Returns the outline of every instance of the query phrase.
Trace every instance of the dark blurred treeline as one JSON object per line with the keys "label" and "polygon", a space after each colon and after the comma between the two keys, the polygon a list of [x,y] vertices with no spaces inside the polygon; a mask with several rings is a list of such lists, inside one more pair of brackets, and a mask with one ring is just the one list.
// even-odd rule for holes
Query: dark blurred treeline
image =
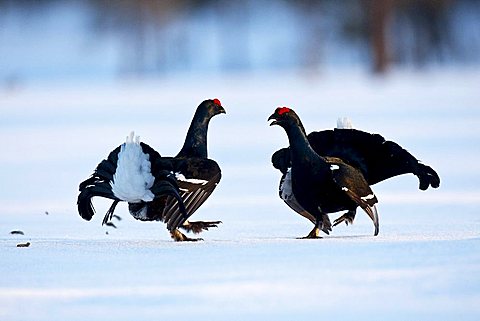
{"label": "dark blurred treeline", "polygon": [[[472,0],[350,0],[346,1],[324,0],[246,0],[242,1],[220,0],[116,0],[85,0],[85,4],[90,12],[89,26],[94,34],[116,36],[121,44],[121,71],[127,73],[159,73],[174,69],[187,70],[201,67],[200,59],[204,59],[206,68],[213,65],[222,70],[246,70],[257,68],[263,64],[272,68],[294,67],[314,70],[332,60],[343,51],[351,51],[356,60],[379,73],[386,72],[392,66],[415,66],[478,63],[480,54],[480,1]],[[0,10],[13,6],[23,6],[32,10],[40,10],[49,4],[60,0],[0,0]],[[259,52],[265,57],[255,60]],[[219,60],[218,65],[208,59]],[[290,25],[294,31],[289,32]]]}

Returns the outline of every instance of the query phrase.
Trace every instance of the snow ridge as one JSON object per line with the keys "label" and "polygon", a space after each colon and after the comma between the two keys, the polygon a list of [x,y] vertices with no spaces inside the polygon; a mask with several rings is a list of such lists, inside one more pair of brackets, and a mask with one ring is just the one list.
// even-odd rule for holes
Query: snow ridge
{"label": "snow ridge", "polygon": [[134,132],[127,136],[126,141],[121,147],[118,158],[116,171],[110,184],[114,195],[120,199],[132,203],[138,203],[142,201],[152,201],[155,195],[150,191],[155,179],[151,172],[151,164],[149,160],[149,155],[144,153],[140,144],[140,137],[136,136],[134,142]]}

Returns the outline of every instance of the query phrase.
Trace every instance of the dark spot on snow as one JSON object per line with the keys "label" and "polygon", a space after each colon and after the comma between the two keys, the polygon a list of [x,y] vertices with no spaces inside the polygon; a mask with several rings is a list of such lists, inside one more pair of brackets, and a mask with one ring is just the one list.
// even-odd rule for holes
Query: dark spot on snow
{"label": "dark spot on snow", "polygon": [[121,217],[117,215],[115,215],[111,216],[119,221],[123,220],[122,219]]}
{"label": "dark spot on snow", "polygon": [[47,211],[45,211],[45,215],[49,215],[49,212]]}
{"label": "dark spot on snow", "polygon": [[29,242],[25,242],[27,243],[20,243],[15,246],[17,247],[29,247],[31,243]]}
{"label": "dark spot on snow", "polygon": [[15,235],[24,235],[24,232],[20,230],[14,230],[10,232],[10,234]]}

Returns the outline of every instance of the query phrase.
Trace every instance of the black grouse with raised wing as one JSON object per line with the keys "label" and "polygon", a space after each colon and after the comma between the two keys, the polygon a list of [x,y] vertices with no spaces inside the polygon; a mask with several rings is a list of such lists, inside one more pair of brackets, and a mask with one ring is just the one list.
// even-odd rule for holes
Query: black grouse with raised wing
{"label": "black grouse with raised wing", "polygon": [[344,210],[355,211],[359,205],[367,213],[374,223],[375,227],[374,235],[378,235],[378,217],[376,207],[377,199],[360,171],[337,158],[320,156],[314,151],[308,142],[304,128],[298,116],[292,109],[285,107],[279,107],[268,119],[274,121],[269,125],[279,125],[286,131],[290,145],[290,165],[281,181],[280,194],[281,198],[294,210],[314,223],[314,229],[304,238],[319,238],[320,229],[327,233],[332,228],[327,214]]}
{"label": "black grouse with raised wing", "polygon": [[[307,138],[311,146],[316,153],[323,156],[340,158],[346,163],[361,171],[368,184],[371,185],[399,175],[411,173],[417,176],[419,180],[419,189],[425,190],[429,187],[438,188],[440,184],[440,179],[436,171],[420,162],[412,155],[395,142],[387,140],[379,134],[373,134],[352,128],[351,123],[345,119],[339,119],[337,123],[337,129],[320,131],[310,133]],[[291,162],[290,147],[279,149],[272,156],[273,166],[282,172],[281,187],[283,181],[288,178]],[[349,224],[353,223],[356,211],[349,211],[334,221],[334,226],[342,222]]]}

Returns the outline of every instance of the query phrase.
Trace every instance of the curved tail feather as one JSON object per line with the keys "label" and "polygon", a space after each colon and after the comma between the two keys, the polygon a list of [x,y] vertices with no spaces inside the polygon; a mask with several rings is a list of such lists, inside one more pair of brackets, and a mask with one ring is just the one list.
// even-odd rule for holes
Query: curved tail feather
{"label": "curved tail feather", "polygon": [[89,221],[93,216],[95,212],[91,199],[96,196],[107,198],[117,201],[119,200],[113,194],[108,183],[106,182],[97,182],[96,184],[85,187],[81,189],[77,201],[78,212],[82,218]]}
{"label": "curved tail feather", "polygon": [[102,225],[104,225],[108,223],[112,218],[116,207],[119,202],[119,200],[115,200],[110,207],[106,213],[102,222]]}
{"label": "curved tail feather", "polygon": [[363,208],[372,220],[374,224],[374,236],[377,236],[379,232],[379,222],[378,213],[377,209],[375,205],[371,206],[370,206]]}

